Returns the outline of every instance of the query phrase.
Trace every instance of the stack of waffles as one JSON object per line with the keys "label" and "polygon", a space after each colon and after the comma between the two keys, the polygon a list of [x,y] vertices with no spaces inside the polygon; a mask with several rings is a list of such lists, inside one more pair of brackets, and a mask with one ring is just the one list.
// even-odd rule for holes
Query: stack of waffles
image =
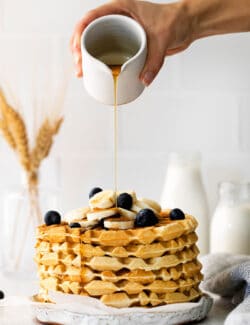
{"label": "stack of waffles", "polygon": [[[194,217],[185,214],[183,219],[171,220],[172,210],[162,210],[155,205],[153,201],[147,200],[148,209],[142,203],[143,209],[135,211],[134,226],[124,230],[124,220],[130,220],[122,214],[123,207],[95,208],[91,207],[82,209],[78,209],[70,213],[71,222],[65,221],[52,224],[47,222],[37,229],[36,257],[40,282],[40,298],[47,300],[49,291],[59,291],[63,293],[89,296],[100,299],[104,304],[118,308],[125,307],[142,306],[149,307],[182,302],[197,301],[202,294],[198,287],[202,279],[201,265],[197,259],[199,252],[196,243],[198,238],[195,232],[197,222]],[[108,229],[103,227],[103,219],[99,218],[97,223],[93,226],[93,218],[89,221],[87,217],[95,212],[106,211],[111,209],[115,211],[112,220],[116,220],[116,229]],[[136,218],[146,210],[152,210],[157,217],[157,224],[142,227],[136,225]],[[134,197],[130,212],[133,212]],[[119,228],[119,221],[123,222],[123,226]]]}

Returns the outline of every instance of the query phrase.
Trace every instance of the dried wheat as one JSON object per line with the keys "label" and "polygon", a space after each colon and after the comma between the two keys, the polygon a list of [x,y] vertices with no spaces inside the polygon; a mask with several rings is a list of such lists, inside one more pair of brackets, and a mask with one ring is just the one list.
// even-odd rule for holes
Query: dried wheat
{"label": "dried wheat", "polygon": [[59,118],[56,122],[55,120],[55,124],[53,128],[53,135],[56,135],[59,131],[62,124],[64,120],[62,116],[61,118]]}
{"label": "dried wheat", "polygon": [[34,148],[30,151],[26,127],[24,121],[20,114],[10,106],[8,104],[2,92],[0,90],[0,111],[1,115],[0,124],[0,129],[5,139],[9,144],[11,148],[15,150],[18,155],[21,164],[24,168],[27,174],[27,177],[30,190],[32,191],[38,186],[38,170],[43,159],[45,159],[49,154],[53,141],[54,135],[58,133],[64,118],[60,118],[53,123],[52,123],[47,119],[43,122],[37,134]]}
{"label": "dried wheat", "polygon": [[22,118],[19,113],[15,111],[12,107],[9,106],[2,92],[0,90],[0,107],[2,118],[0,127],[2,131],[4,137],[13,149],[17,152],[20,162],[26,171],[28,171],[30,166],[29,161],[29,154],[28,141],[25,124]]}
{"label": "dried wheat", "polygon": [[1,119],[3,120],[0,120],[0,129],[4,138],[6,141],[10,146],[14,151],[16,148],[16,144],[13,137],[12,136],[12,135],[9,130],[7,122],[5,119]]}
{"label": "dried wheat", "polygon": [[36,140],[35,146],[31,153],[31,158],[32,168],[33,170],[38,169],[42,160],[47,157],[50,151],[51,147],[53,143],[53,137],[58,131],[63,120],[62,118],[55,122],[55,125],[51,125],[51,124],[48,119],[45,120],[41,126],[38,132]]}
{"label": "dried wheat", "polygon": [[12,107],[8,106],[7,109],[7,118],[9,129],[16,144],[16,149],[21,164],[27,172],[28,171],[30,170],[30,158],[28,140],[25,123],[24,123],[23,119],[19,113],[15,111]]}
{"label": "dried wheat", "polygon": [[6,117],[8,104],[7,103],[4,96],[0,90],[0,109],[1,115],[0,124],[0,128],[3,135],[3,136],[12,149],[14,149],[16,148],[16,144],[12,135],[9,129],[7,119]]}

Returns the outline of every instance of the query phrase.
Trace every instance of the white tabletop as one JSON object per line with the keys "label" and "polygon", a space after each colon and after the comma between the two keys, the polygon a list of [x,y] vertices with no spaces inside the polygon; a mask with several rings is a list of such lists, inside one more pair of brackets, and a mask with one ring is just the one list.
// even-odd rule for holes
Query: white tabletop
{"label": "white tabletop", "polygon": [[[0,325],[30,325],[39,324],[35,319],[31,307],[28,303],[28,298],[37,292],[37,281],[34,279],[17,279],[17,277],[10,277],[4,276],[0,274],[0,289],[4,291],[6,299],[0,300]],[[206,319],[198,324],[205,325],[222,325],[226,317],[233,307],[229,300],[223,299],[213,295],[214,300],[214,304],[212,309],[210,313]],[[17,296],[17,298],[13,299],[12,296]]]}

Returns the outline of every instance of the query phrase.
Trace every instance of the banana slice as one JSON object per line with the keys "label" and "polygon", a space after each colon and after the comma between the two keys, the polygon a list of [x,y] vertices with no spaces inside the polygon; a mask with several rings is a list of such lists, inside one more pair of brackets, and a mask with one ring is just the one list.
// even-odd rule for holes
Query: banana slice
{"label": "banana slice", "polygon": [[111,209],[101,210],[92,211],[88,213],[87,214],[87,220],[90,221],[99,221],[105,218],[107,218],[115,215],[119,213],[119,210],[116,208],[109,208]]}
{"label": "banana slice", "polygon": [[98,208],[96,209],[107,209],[113,207],[115,204],[116,196],[114,191],[110,190],[105,190],[107,191],[103,191],[96,193],[91,199],[90,197],[89,204],[92,209]]}
{"label": "banana slice", "polygon": [[69,223],[71,223],[78,220],[85,219],[86,219],[87,215],[87,214],[90,210],[90,208],[88,207],[83,207],[85,208],[81,208],[75,209],[66,213],[63,219],[64,220]]}
{"label": "banana slice", "polygon": [[117,208],[119,212],[119,213],[122,217],[126,217],[127,219],[134,220],[136,216],[136,213],[132,211],[121,208]]}
{"label": "banana slice", "polygon": [[150,209],[156,214],[158,214],[158,212],[150,205],[140,200],[136,200],[138,201],[134,204],[132,206],[131,210],[137,212],[137,214],[140,210],[145,209]]}
{"label": "banana slice", "polygon": [[123,230],[130,229],[134,227],[134,220],[126,218],[127,217],[123,217],[119,218],[108,218],[104,220],[104,227],[108,229],[118,229]]}
{"label": "banana slice", "polygon": [[154,210],[158,212],[156,213],[160,213],[161,211],[162,210],[160,205],[155,201],[150,199],[144,198],[142,198],[141,201],[149,205],[150,207],[151,205],[151,209],[155,209]]}
{"label": "banana slice", "polygon": [[129,191],[128,194],[130,194],[132,198],[134,204],[137,200],[136,193],[133,191]]}
{"label": "banana slice", "polygon": [[96,220],[90,220],[90,221],[86,219],[85,220],[77,221],[81,226],[83,228],[91,228],[97,225],[98,223],[98,221]]}

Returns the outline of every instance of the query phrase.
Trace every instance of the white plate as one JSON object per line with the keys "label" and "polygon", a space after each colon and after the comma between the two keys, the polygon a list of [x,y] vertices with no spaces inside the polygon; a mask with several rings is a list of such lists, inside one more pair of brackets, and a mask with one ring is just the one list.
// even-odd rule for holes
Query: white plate
{"label": "white plate", "polygon": [[147,309],[147,312],[142,312],[138,311],[134,312],[132,307],[131,312],[112,315],[106,313],[100,314],[89,314],[85,312],[84,313],[68,310],[65,304],[34,304],[33,306],[35,315],[38,320],[43,323],[54,323],[66,325],[109,325],[107,324],[115,325],[131,325],[133,324],[137,325],[141,324],[146,325],[150,325],[154,324],[161,325],[177,325],[201,320],[206,317],[212,306],[213,301],[211,297],[206,294],[204,294],[202,298],[197,302],[189,303],[185,303],[185,307],[183,310],[180,308],[181,304],[171,304],[171,311],[156,311],[160,307],[151,308],[151,310]]}

